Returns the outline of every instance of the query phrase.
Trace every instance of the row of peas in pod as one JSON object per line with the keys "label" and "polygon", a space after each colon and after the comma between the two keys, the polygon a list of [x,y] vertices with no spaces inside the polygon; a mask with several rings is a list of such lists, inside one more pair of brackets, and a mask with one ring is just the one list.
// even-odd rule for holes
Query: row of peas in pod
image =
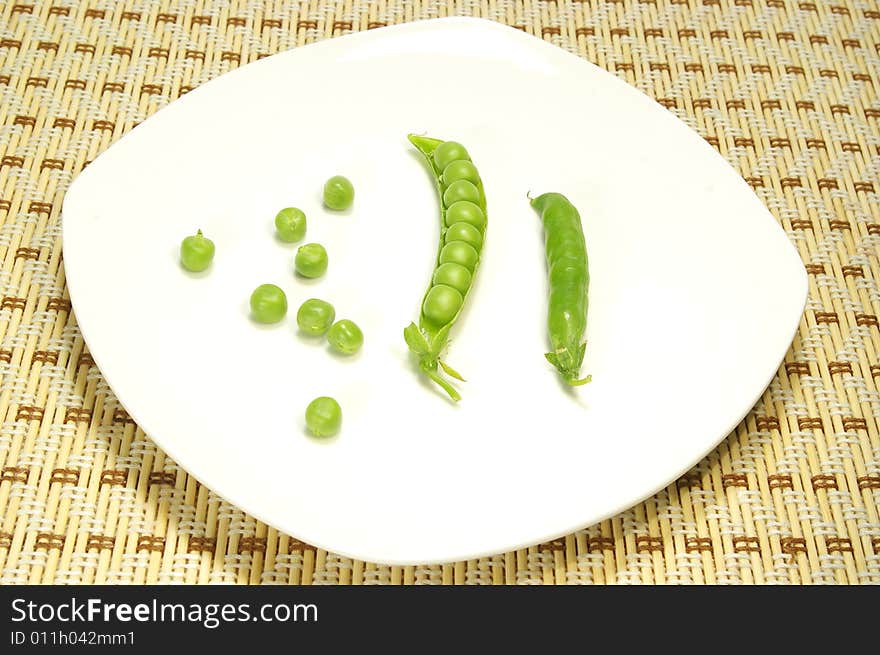
{"label": "row of peas in pod", "polygon": [[453,400],[459,400],[460,396],[456,389],[440,375],[440,370],[457,380],[463,380],[460,374],[440,359],[448,341],[449,332],[459,315],[472,285],[479,263],[487,225],[486,200],[481,177],[466,148],[458,142],[441,140],[410,134],[408,139],[421,152],[431,169],[440,200],[440,238],[436,264],[427,290],[421,303],[419,323],[411,323],[404,331],[404,337],[409,348],[417,357],[421,371],[442,388]]}
{"label": "row of peas in pod", "polygon": [[[309,298],[301,304],[295,317],[300,333],[306,336],[326,338],[331,349],[342,355],[353,355],[362,348],[364,337],[360,327],[350,319],[336,320],[336,311],[332,304],[323,299]],[[264,283],[255,288],[249,297],[250,317],[257,323],[268,324],[277,323],[284,319],[288,312],[287,296],[280,287],[271,283]],[[310,402],[305,411],[306,427],[316,437],[334,436],[341,428],[342,412],[339,404],[333,397],[321,396]],[[185,237],[180,244],[180,264],[188,272],[203,272],[209,268],[215,256],[215,243],[199,229],[196,234]],[[308,243],[299,247],[294,258],[294,270],[297,275],[310,279],[321,278],[327,271],[329,259],[326,249],[320,243]],[[278,212],[274,220],[275,232],[279,240],[286,243],[294,243],[304,240],[307,230],[306,214],[297,207],[287,207]],[[322,196],[324,207],[336,211],[348,209],[354,202],[354,187],[346,177],[338,175],[328,179],[324,185]]]}

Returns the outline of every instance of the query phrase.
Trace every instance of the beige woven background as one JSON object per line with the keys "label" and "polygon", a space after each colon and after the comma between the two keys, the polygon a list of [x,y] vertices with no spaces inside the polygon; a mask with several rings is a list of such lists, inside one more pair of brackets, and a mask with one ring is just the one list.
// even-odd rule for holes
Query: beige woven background
{"label": "beige woven background", "polygon": [[[527,584],[596,583],[880,583],[880,486],[878,280],[880,133],[880,4],[867,0],[644,0],[404,2],[148,0],[4,0],[0,5],[0,403],[0,583],[523,583]],[[810,274],[809,302],[792,347],[771,386],[742,424],[703,462],[657,496],[609,520],[543,546],[445,566],[389,567],[345,559],[278,533],[221,500],[178,468],[125,414],[90,358],[70,309],[61,257],[59,210],[66,187],[79,171],[122,134],[179,95],[227,70],[285,49],[382,25],[453,14],[477,15],[513,25],[594,62],[650,95],[708,139],[746,178],[794,242]]]}

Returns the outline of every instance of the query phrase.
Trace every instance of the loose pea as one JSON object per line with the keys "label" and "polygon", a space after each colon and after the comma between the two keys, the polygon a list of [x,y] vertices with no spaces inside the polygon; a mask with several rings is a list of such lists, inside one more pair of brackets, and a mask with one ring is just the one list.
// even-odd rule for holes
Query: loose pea
{"label": "loose pea", "polygon": [[281,210],[277,213],[274,222],[278,238],[282,241],[290,243],[302,240],[306,232],[306,216],[300,209],[293,207],[289,207]]}
{"label": "loose pea", "polygon": [[433,151],[433,160],[438,169],[442,171],[450,163],[457,160],[471,160],[464,146],[457,142],[451,141],[445,141]]}
{"label": "loose pea", "polygon": [[353,203],[355,191],[353,185],[349,179],[339,174],[328,179],[323,188],[323,202],[326,207],[333,210],[344,210],[350,207]]}
{"label": "loose pea", "polygon": [[450,183],[443,195],[443,203],[447,207],[458,201],[464,200],[476,203],[480,201],[481,197],[479,189],[471,182],[465,179],[460,179]]}
{"label": "loose pea", "polygon": [[454,288],[463,294],[466,293],[470,286],[472,276],[470,270],[460,264],[451,262],[447,262],[438,266],[432,279],[433,283],[446,285]]}
{"label": "loose pea", "polygon": [[340,429],[342,420],[342,411],[340,405],[334,398],[325,396],[317,398],[310,402],[306,409],[305,415],[306,425],[309,431],[316,437],[329,437],[338,433]]}
{"label": "loose pea", "polygon": [[423,304],[423,312],[426,318],[440,327],[452,321],[460,309],[463,302],[462,294],[453,287],[442,284],[438,284],[431,287],[425,297]]}
{"label": "loose pea", "polygon": [[298,310],[296,319],[299,327],[304,333],[315,336],[322,335],[328,331],[335,318],[335,310],[332,304],[323,300],[312,298],[303,302]]}
{"label": "loose pea", "polygon": [[276,323],[282,319],[286,314],[288,306],[286,296],[283,290],[274,284],[262,284],[253,291],[250,298],[250,305],[252,318],[256,321],[262,323]]}
{"label": "loose pea", "polygon": [[458,222],[450,225],[446,232],[445,236],[446,242],[458,241],[462,241],[467,243],[479,250],[482,244],[482,235],[480,231],[471,224],[464,222]]}
{"label": "loose pea", "polygon": [[446,244],[441,250],[439,260],[440,264],[450,263],[455,263],[463,266],[470,271],[474,270],[478,261],[479,256],[476,250],[468,244],[460,241],[453,241]]}
{"label": "loose pea", "polygon": [[448,164],[443,170],[441,178],[441,182],[447,187],[458,180],[467,180],[476,186],[480,179],[478,171],[472,162],[465,160],[457,160]]}
{"label": "loose pea", "polygon": [[327,335],[328,341],[333,349],[342,354],[347,355],[356,354],[363,344],[364,339],[362,331],[353,321],[346,319],[342,319],[332,325]]}
{"label": "loose pea", "polygon": [[326,272],[328,265],[328,258],[326,250],[321,244],[315,243],[310,243],[302,246],[298,249],[295,258],[295,269],[298,274],[307,278],[316,278],[321,276]]}
{"label": "loose pea", "polygon": [[198,230],[196,235],[189,236],[185,237],[181,243],[180,250],[180,261],[182,266],[189,271],[194,272],[200,272],[206,270],[211,263],[215,251],[215,247],[213,241],[204,236],[201,230]]}
{"label": "loose pea", "polygon": [[462,200],[454,203],[447,208],[445,219],[447,227],[459,222],[468,223],[481,230],[486,225],[486,216],[482,209],[476,204],[472,202]]}

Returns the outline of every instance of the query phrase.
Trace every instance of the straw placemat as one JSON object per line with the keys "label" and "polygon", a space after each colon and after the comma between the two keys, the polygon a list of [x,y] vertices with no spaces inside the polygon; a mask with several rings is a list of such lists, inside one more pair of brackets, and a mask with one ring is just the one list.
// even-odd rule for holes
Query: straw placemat
{"label": "straw placemat", "polygon": [[[8,0],[0,5],[0,395],[0,583],[550,583],[880,583],[880,486],[878,280],[880,133],[880,4],[869,0],[652,0],[400,2],[148,0]],[[810,296],[797,336],[769,389],[735,432],[693,470],[648,501],[590,528],[534,548],[443,566],[392,567],[348,560],[279,533],[222,501],[176,466],[125,414],[91,359],[71,311],[61,258],[60,211],[64,190],[80,169],[133,126],[183,93],[233,68],[286,49],[377,26],[454,14],[475,15],[515,26],[589,59],[655,98],[713,144],[752,186],[795,244],[810,275]],[[689,418],[685,397],[680,420]]]}

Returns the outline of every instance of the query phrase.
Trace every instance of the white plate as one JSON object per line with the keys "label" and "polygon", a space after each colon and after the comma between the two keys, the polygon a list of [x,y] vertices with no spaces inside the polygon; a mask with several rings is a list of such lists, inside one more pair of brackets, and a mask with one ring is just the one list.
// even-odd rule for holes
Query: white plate
{"label": "white plate", "polygon": [[[742,179],[705,141],[649,98],[594,65],[517,30],[483,20],[455,18],[412,23],[351,35],[282,53],[235,70],[189,93],[131,131],[84,170],[65,196],[63,242],[68,283],[78,323],[97,364],[131,417],[180,465],[230,502],[286,533],[340,554],[385,563],[434,563],[503,552],[566,534],[615,514],[658,491],[697,463],[735,427],[769,384],[789,345],[804,307],[807,285],[804,267],[781,229]],[[435,189],[421,158],[405,139],[409,131],[465,143],[485,180],[490,223],[479,276],[446,357],[468,379],[457,407],[414,374],[401,329],[416,317],[435,258],[439,214]],[[553,190],[566,194],[582,212],[592,278],[586,363],[595,382],[569,394],[544,360],[547,287],[540,222],[525,196]],[[365,330],[365,349],[352,360],[331,356],[322,343],[297,337],[294,316],[299,303],[311,296],[326,298]],[[307,284],[291,274],[294,249],[273,239],[273,214],[289,204],[303,208],[309,219],[307,240],[326,244],[331,265],[325,278]],[[275,282],[289,293],[289,319],[274,328],[257,327],[247,317],[250,290],[263,282]],[[312,397],[334,395],[344,408],[344,431],[334,440],[318,441],[304,435],[303,410]],[[177,264],[178,243],[199,227],[216,242],[217,254],[209,274],[187,275]],[[327,176],[348,175],[356,186],[355,208],[342,215],[321,210],[320,189]]]}

